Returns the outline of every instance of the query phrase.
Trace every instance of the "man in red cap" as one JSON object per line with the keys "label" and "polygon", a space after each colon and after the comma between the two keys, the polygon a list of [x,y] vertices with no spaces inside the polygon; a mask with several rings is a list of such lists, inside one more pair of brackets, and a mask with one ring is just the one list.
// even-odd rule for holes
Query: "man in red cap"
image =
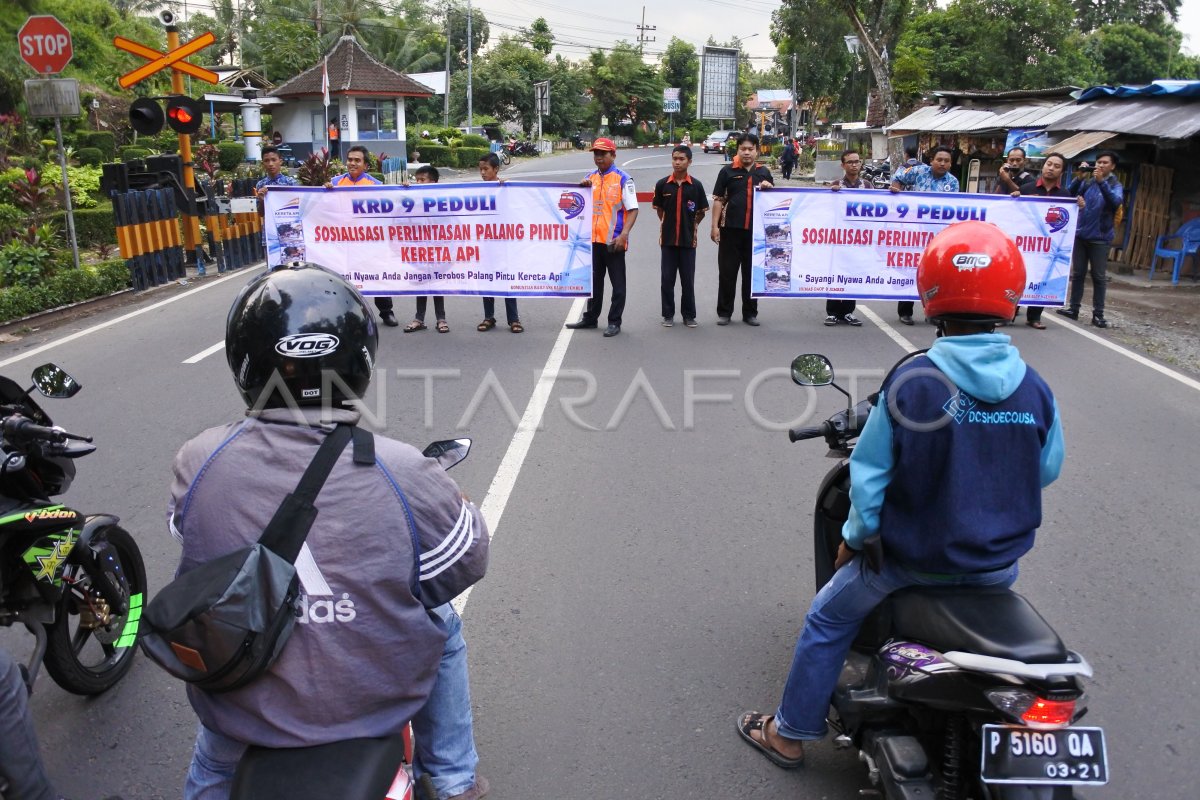
{"label": "man in red cap", "polygon": [[604,337],[613,337],[620,333],[626,290],[626,272],[625,255],[628,248],[628,239],[638,214],[636,190],[632,176],[615,166],[616,146],[612,139],[601,137],[592,142],[592,150],[596,169],[581,181],[580,186],[592,186],[593,204],[592,228],[593,292],[582,317],[576,322],[567,324],[566,328],[577,329],[597,328],[599,315],[603,307],[605,273],[612,284],[612,298]]}

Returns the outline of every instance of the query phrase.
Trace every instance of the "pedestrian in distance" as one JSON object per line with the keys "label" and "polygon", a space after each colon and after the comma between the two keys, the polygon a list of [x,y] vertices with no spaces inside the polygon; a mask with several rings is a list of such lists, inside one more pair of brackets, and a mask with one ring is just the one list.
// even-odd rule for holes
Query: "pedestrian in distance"
{"label": "pedestrian in distance", "polygon": [[[898,172],[893,176],[890,189],[894,194],[905,189],[924,192],[960,192],[959,180],[950,172],[953,161],[953,151],[947,146],[936,146],[930,153],[929,164],[917,164]],[[914,324],[913,315],[914,301],[898,301],[897,311],[900,322],[910,326]]]}
{"label": "pedestrian in distance", "polygon": [[[1021,184],[1020,189],[1011,194],[1015,197],[1023,196],[1062,197],[1067,198],[1072,196],[1066,182],[1066,159],[1062,154],[1056,152],[1045,155],[1040,176],[1032,178]],[[1046,330],[1046,325],[1040,321],[1044,310],[1042,306],[1027,306],[1026,311],[1026,325],[1038,330]],[[1084,199],[1080,197],[1075,199],[1079,208],[1084,207]]]}
{"label": "pedestrian in distance", "polygon": [[773,188],[773,176],[765,166],[757,165],[758,137],[744,132],[737,138],[737,157],[734,163],[721,169],[713,188],[713,211],[710,237],[718,246],[718,265],[719,273],[717,307],[718,325],[729,325],[734,311],[734,299],[740,271],[741,275],[741,312],[743,321],[750,326],[758,326],[758,302],[751,295],[752,243],[754,197],[758,190]]}
{"label": "pedestrian in distance", "polygon": [[[481,179],[486,182],[495,182],[504,183],[499,179],[500,163],[500,158],[494,153],[489,153],[479,159],[478,166]],[[520,333],[525,330],[519,318],[518,307],[516,298],[508,297],[504,299],[506,318],[511,333]],[[495,311],[495,297],[483,297],[484,319],[477,326],[477,330],[481,332],[489,331],[496,326]]]}
{"label": "pedestrian in distance", "polygon": [[[1084,282],[1090,266],[1093,290],[1092,301],[1092,324],[1099,328],[1109,327],[1104,315],[1106,293],[1108,252],[1115,235],[1114,226],[1115,214],[1124,202],[1123,186],[1113,173],[1118,163],[1118,156],[1112,150],[1100,153],[1089,176],[1073,180],[1068,188],[1071,194],[1084,200],[1077,225],[1072,258],[1069,306],[1055,310],[1058,314],[1074,320],[1078,319],[1084,288]],[[1086,162],[1080,167],[1087,168]]]}
{"label": "pedestrian in distance", "polygon": [[789,136],[785,136],[782,150],[780,158],[780,164],[782,175],[785,180],[789,180],[797,161],[797,153],[795,140]]}
{"label": "pedestrian in distance", "polygon": [[592,296],[588,301],[583,315],[578,321],[565,325],[570,329],[597,329],[599,316],[603,309],[605,275],[612,283],[612,294],[604,337],[611,338],[620,333],[626,296],[626,254],[629,244],[629,236],[638,216],[638,203],[633,178],[615,165],[617,148],[612,139],[601,137],[592,142],[592,152],[596,169],[581,181],[580,186],[591,186],[593,203],[592,232]]}
{"label": "pedestrian in distance", "polygon": [[[921,257],[917,280],[927,317],[938,322],[939,337],[927,353],[899,366],[883,384],[850,460],[851,504],[832,578],[815,596],[800,634],[779,705],[773,713],[746,712],[736,719],[738,735],[777,766],[793,769],[804,764],[804,744],[824,738],[830,702],[847,653],[865,617],[890,594],[909,586],[1008,587],[1017,579],[1019,559],[1032,548],[1042,517],[1042,489],[1058,477],[1064,456],[1061,424],[1052,390],[994,325],[1011,317],[1025,287],[1025,270],[1020,252],[1004,232],[989,223],[970,221],[950,225],[933,237]],[[954,418],[965,403],[982,418],[1024,419],[1028,424],[987,424]],[[953,260],[965,252],[990,257],[988,269],[960,271]],[[876,539],[883,555],[871,564],[861,551]]]}
{"label": "pedestrian in distance", "polygon": [[[427,326],[424,321],[428,304],[428,296],[418,296],[416,300],[416,310],[414,319],[404,329],[405,333],[426,330]],[[414,174],[414,181],[418,184],[437,184],[440,179],[440,174],[436,167],[427,164],[418,168]],[[436,330],[440,333],[448,333],[449,329],[445,311],[445,298],[439,295],[433,297],[434,310],[436,321]]]}
{"label": "pedestrian in distance", "polygon": [[[843,189],[872,189],[872,183],[861,177],[862,157],[857,151],[848,149],[842,152],[840,162],[844,173],[842,178],[829,184],[832,191],[837,192]],[[824,323],[827,327],[843,324],[857,327],[863,324],[852,312],[856,309],[856,300],[826,299],[826,315]]]}
{"label": "pedestrian in distance", "polygon": [[692,329],[698,326],[694,288],[695,265],[699,226],[706,214],[709,204],[703,185],[688,173],[693,157],[690,147],[680,144],[672,150],[672,174],[661,179],[656,183],[653,198],[653,206],[660,220],[661,269],[661,300],[662,326],[669,327],[673,326],[675,313],[674,286],[678,274],[681,291],[680,306],[684,325]]}
{"label": "pedestrian in distance", "polygon": [[[345,162],[347,171],[332,178],[324,184],[324,188],[329,189],[347,187],[381,185],[382,181],[369,174],[370,154],[365,146],[355,144],[348,149]],[[374,296],[374,303],[384,324],[389,327],[397,327],[399,324],[395,316],[393,298],[389,296]]]}

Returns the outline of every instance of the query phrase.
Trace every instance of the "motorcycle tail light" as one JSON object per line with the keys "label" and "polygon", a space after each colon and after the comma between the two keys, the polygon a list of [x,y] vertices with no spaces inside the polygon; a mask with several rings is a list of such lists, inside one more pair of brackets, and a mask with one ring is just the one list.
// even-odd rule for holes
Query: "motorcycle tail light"
{"label": "motorcycle tail light", "polygon": [[1035,729],[1056,729],[1068,726],[1075,717],[1078,697],[1062,698],[1041,698],[1031,690],[1014,688],[986,691],[986,697],[1002,714],[1012,722],[1022,724]]}

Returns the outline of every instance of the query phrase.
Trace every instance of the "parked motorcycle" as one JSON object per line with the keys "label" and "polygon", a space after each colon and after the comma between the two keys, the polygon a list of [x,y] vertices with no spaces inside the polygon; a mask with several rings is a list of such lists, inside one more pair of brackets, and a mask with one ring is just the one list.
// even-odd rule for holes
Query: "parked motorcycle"
{"label": "parked motorcycle", "polygon": [[861,174],[862,178],[870,182],[874,188],[880,189],[889,188],[891,181],[891,166],[889,161],[884,159],[880,160],[874,160],[865,164]]}
{"label": "parked motorcycle", "polygon": [[539,156],[540,153],[535,143],[527,140],[523,141],[514,141],[509,142],[505,147],[512,156]]}
{"label": "parked motorcycle", "polygon": [[[229,800],[258,800],[269,797],[285,797],[294,800],[437,800],[437,793],[428,774],[414,781],[412,770],[414,745],[411,725],[406,725],[401,733],[388,737],[352,739],[303,748],[274,749],[254,746],[249,748],[239,763]],[[433,442],[424,449],[423,456],[436,459],[443,468],[448,470],[466,458],[472,441],[464,438]],[[321,702],[320,698],[312,698],[312,702]]]}
{"label": "parked motorcycle", "polygon": [[50,499],[67,491],[76,473],[73,460],[96,451],[91,438],[72,434],[55,425],[30,396],[35,389],[49,398],[70,398],[83,387],[53,363],[35,368],[29,390],[0,375],[0,627],[21,623],[36,637],[35,649],[26,667],[28,684],[32,686],[42,664],[63,690],[82,695],[100,694],[111,687],[130,669],[135,652],[139,620],[146,593],[146,575],[142,556],[132,536],[118,526],[118,517],[107,514],[85,515]]}
{"label": "parked motorcycle", "polygon": [[[1024,597],[1008,589],[912,587],[891,595],[864,623],[843,668],[831,702],[835,746],[856,748],[877,791],[890,800],[1017,800],[1069,800],[1078,785],[1104,785],[1109,779],[1103,729],[1074,726],[1088,709],[1081,681],[1093,674],[1085,658],[1066,648],[1059,636]],[[821,482],[814,512],[815,573],[818,590],[832,577],[843,525],[851,509],[849,456],[878,396],[874,395],[814,426],[789,430],[791,442],[823,437],[832,455],[842,457]],[[834,380],[833,366],[822,354],[799,355],[790,366],[794,383],[804,386],[832,386],[851,398]],[[871,565],[884,556],[877,536],[864,545],[864,556]]]}

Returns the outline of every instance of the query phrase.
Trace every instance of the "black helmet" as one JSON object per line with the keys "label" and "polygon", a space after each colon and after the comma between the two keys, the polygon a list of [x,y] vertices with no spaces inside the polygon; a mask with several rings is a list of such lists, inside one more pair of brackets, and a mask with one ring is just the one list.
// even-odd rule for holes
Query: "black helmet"
{"label": "black helmet", "polygon": [[335,272],[316,264],[299,262],[275,268],[253,279],[236,298],[228,315],[225,338],[227,358],[236,383],[248,407],[333,404],[361,397],[370,383],[377,345],[376,321],[358,291]]}

